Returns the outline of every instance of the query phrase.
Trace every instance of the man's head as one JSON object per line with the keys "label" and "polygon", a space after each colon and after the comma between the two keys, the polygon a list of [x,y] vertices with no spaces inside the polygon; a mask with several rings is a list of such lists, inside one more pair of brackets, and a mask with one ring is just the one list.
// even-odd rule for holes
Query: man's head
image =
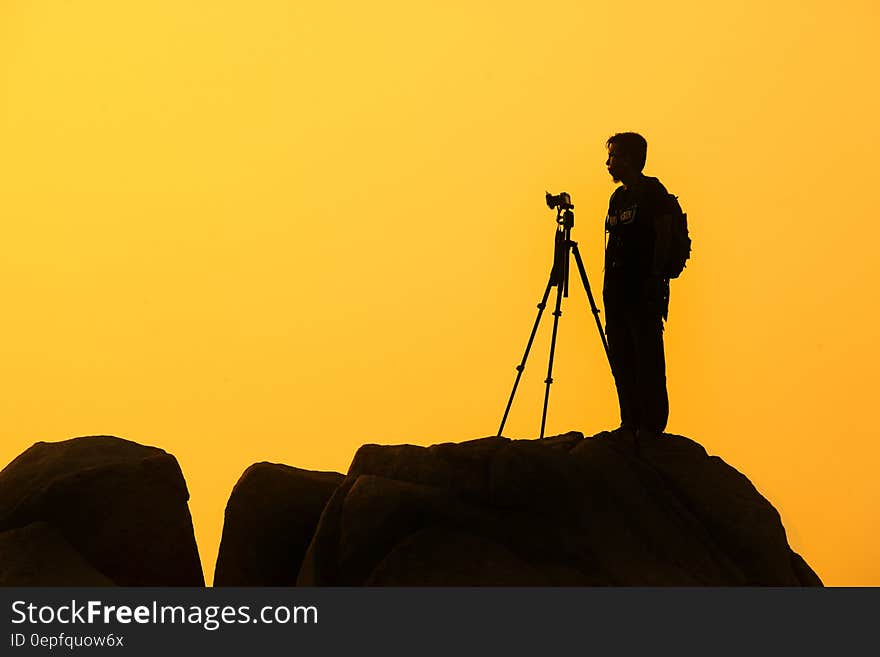
{"label": "man's head", "polygon": [[626,132],[613,135],[606,142],[606,147],[608,151],[608,157],[606,161],[606,167],[615,182],[623,182],[624,184],[638,177],[644,167],[646,161],[647,143],[644,137],[635,132]]}

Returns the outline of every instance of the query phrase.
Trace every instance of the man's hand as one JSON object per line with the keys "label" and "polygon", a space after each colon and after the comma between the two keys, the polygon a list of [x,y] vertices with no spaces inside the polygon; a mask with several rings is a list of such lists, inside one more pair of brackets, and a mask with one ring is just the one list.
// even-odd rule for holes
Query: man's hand
{"label": "man's hand", "polygon": [[659,276],[653,275],[647,278],[642,289],[641,302],[642,307],[653,314],[657,314],[666,317],[668,307],[669,293],[669,284],[668,280]]}

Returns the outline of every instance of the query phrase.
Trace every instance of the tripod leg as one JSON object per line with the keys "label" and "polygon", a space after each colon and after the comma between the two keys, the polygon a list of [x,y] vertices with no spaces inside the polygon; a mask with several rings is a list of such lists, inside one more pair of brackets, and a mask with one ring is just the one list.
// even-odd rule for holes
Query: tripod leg
{"label": "tripod leg", "polygon": [[585,268],[578,249],[577,243],[571,242],[574,255],[588,298],[597,326],[604,349],[610,365],[611,361],[609,349],[605,334],[599,316],[599,311],[595,303],[587,276]]}
{"label": "tripod leg", "polygon": [[554,282],[554,271],[551,269],[551,274],[541,300],[537,306],[538,313],[534,324],[522,359],[519,365],[516,366],[517,373],[509,399],[498,431],[497,436],[501,436],[519,383],[532,345],[551,289]]}
{"label": "tripod leg", "polygon": [[541,440],[544,436],[550,386],[553,382],[552,375],[552,371],[558,327],[559,319],[561,315],[561,305],[564,288],[564,283],[560,281],[557,287],[557,294],[555,308],[553,313],[554,317],[547,377],[545,381],[546,386],[543,407],[540,436]]}

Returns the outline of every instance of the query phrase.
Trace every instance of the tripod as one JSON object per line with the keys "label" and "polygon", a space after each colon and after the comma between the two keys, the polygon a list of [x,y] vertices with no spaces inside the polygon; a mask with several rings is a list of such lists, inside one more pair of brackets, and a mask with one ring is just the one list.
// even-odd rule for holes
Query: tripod
{"label": "tripod", "polygon": [[552,334],[541,423],[540,438],[544,437],[546,419],[552,373],[559,319],[562,314],[561,310],[562,296],[568,297],[569,256],[573,253],[589,302],[609,364],[611,363],[608,345],[591,289],[577,243],[571,240],[571,230],[574,225],[574,216],[568,195],[564,192],[557,197],[547,194],[547,203],[552,207],[551,203],[556,201],[557,217],[557,227],[554,244],[554,257],[549,279],[541,300],[537,305],[538,311],[522,360],[516,367],[517,373],[513,386],[497,435],[501,436],[537,330],[552,288],[557,287]]}

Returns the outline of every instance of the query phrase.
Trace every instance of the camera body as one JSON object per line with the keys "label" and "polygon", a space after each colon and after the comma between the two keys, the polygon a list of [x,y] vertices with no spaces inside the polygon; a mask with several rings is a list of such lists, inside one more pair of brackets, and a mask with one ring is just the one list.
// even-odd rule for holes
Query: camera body
{"label": "camera body", "polygon": [[557,195],[553,195],[546,191],[545,198],[547,204],[550,209],[565,210],[573,209],[574,207],[571,201],[570,195],[566,192],[562,192]]}
{"label": "camera body", "polygon": [[550,209],[556,209],[557,213],[556,222],[566,229],[571,229],[574,225],[574,215],[573,211],[574,205],[572,204],[570,195],[566,192],[562,192],[556,195],[545,192],[545,201]]}

